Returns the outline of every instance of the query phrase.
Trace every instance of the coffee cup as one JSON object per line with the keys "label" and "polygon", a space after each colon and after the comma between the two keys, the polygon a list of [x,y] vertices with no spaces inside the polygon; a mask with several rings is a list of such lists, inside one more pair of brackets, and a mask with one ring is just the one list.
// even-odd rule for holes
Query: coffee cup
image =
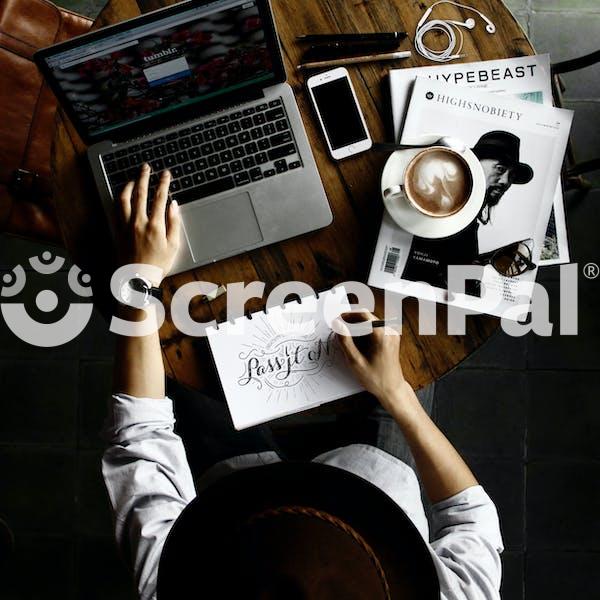
{"label": "coffee cup", "polygon": [[393,186],[385,190],[384,196],[402,195],[413,208],[424,215],[437,218],[448,217],[457,213],[467,204],[473,189],[473,176],[466,160],[457,152],[449,148],[441,146],[433,146],[416,154],[406,168],[402,185]]}

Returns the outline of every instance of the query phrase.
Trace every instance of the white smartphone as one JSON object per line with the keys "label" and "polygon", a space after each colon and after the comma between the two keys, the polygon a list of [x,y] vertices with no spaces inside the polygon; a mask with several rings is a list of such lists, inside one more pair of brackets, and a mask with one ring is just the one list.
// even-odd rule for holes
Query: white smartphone
{"label": "white smartphone", "polygon": [[342,67],[318,74],[309,78],[307,82],[309,93],[321,125],[331,156],[337,161],[365,151],[372,147],[372,141],[353,86],[347,69]]}

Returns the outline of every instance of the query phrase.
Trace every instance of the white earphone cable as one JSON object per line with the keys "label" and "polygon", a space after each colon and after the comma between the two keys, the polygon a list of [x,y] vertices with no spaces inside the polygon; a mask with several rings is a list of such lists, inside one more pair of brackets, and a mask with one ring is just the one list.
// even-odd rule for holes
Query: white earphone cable
{"label": "white earphone cable", "polygon": [[[447,62],[462,57],[462,50],[464,42],[464,35],[460,27],[466,27],[471,30],[475,25],[474,20],[470,19],[463,23],[451,20],[434,19],[429,21],[427,20],[435,7],[440,4],[447,3],[463,9],[472,11],[476,13],[487,23],[486,30],[490,34],[495,33],[496,29],[494,25],[489,18],[479,11],[469,6],[461,4],[452,0],[437,0],[425,13],[419,22],[416,29],[415,36],[415,46],[418,53],[429,60],[436,62]],[[446,48],[442,50],[434,50],[426,45],[424,39],[425,35],[433,31],[437,31],[445,34],[448,40],[448,44]]]}
{"label": "white earphone cable", "polygon": [[[462,56],[460,53],[463,46],[464,37],[462,32],[459,27],[443,20],[435,19],[427,22],[417,30],[415,37],[415,46],[418,53],[430,60],[437,62],[446,62]],[[438,31],[446,35],[448,39],[448,44],[446,48],[442,50],[433,50],[426,45],[423,39],[425,35],[432,31]],[[457,42],[457,36],[455,32],[458,32],[458,37],[459,41],[458,48],[455,53]]]}

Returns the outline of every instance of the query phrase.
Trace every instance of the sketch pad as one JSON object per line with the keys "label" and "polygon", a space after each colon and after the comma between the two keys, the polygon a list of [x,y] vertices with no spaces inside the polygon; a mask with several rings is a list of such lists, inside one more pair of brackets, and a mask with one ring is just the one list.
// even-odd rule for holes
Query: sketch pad
{"label": "sketch pad", "polygon": [[258,313],[219,325],[218,329],[208,329],[208,339],[235,428],[239,430],[307,409],[360,392],[363,388],[358,384],[347,367],[330,325],[333,318],[350,309],[346,292],[340,287],[318,295],[307,297]]}

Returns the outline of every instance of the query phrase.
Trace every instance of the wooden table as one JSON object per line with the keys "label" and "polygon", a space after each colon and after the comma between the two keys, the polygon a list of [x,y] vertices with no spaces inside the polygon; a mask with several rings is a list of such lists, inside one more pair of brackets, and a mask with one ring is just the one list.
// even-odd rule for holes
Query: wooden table
{"label": "wooden table", "polygon": [[[196,279],[217,283],[263,281],[267,284],[264,296],[279,283],[292,280],[305,281],[318,291],[348,280],[366,281],[383,209],[378,189],[380,176],[386,157],[377,153],[367,153],[340,163],[331,161],[310,109],[302,78],[295,69],[303,50],[294,39],[302,33],[406,30],[412,40],[416,25],[429,3],[411,0],[272,0],[282,44],[289,83],[293,86],[334,215],[334,223],[324,230],[252,252],[170,278],[164,285],[166,304],[179,286]],[[67,247],[75,262],[92,273],[96,282],[95,297],[100,305],[108,306],[108,277],[113,268],[106,222],[85,165],[84,146],[66,119],[59,115],[56,126],[53,162],[57,210]],[[467,336],[450,336],[445,333],[445,308],[438,307],[438,335],[418,336],[417,302],[405,300],[402,363],[407,379],[416,387],[423,386],[445,374],[481,345],[498,327],[497,319],[485,316],[469,317]],[[464,49],[469,61],[527,55],[534,51],[517,22],[500,0],[471,0],[470,4],[487,14],[496,25],[497,33],[489,36],[477,15],[448,5],[437,6],[436,16],[464,20],[473,16],[478,24],[472,34],[466,33]],[[413,58],[396,64],[377,63],[351,68],[351,74],[374,141],[392,138],[386,75],[391,66],[422,66],[430,64],[415,53],[407,39],[401,47],[413,50]],[[180,334],[168,318],[160,333],[167,372],[180,382],[201,389],[213,375],[204,340],[191,339]],[[110,0],[93,26],[100,27],[173,3],[169,0]],[[196,320],[224,319],[226,300],[223,296],[210,304],[192,303],[192,315]],[[251,310],[261,309],[264,303],[255,299],[246,306]],[[377,294],[378,312],[382,312],[382,294]]]}

